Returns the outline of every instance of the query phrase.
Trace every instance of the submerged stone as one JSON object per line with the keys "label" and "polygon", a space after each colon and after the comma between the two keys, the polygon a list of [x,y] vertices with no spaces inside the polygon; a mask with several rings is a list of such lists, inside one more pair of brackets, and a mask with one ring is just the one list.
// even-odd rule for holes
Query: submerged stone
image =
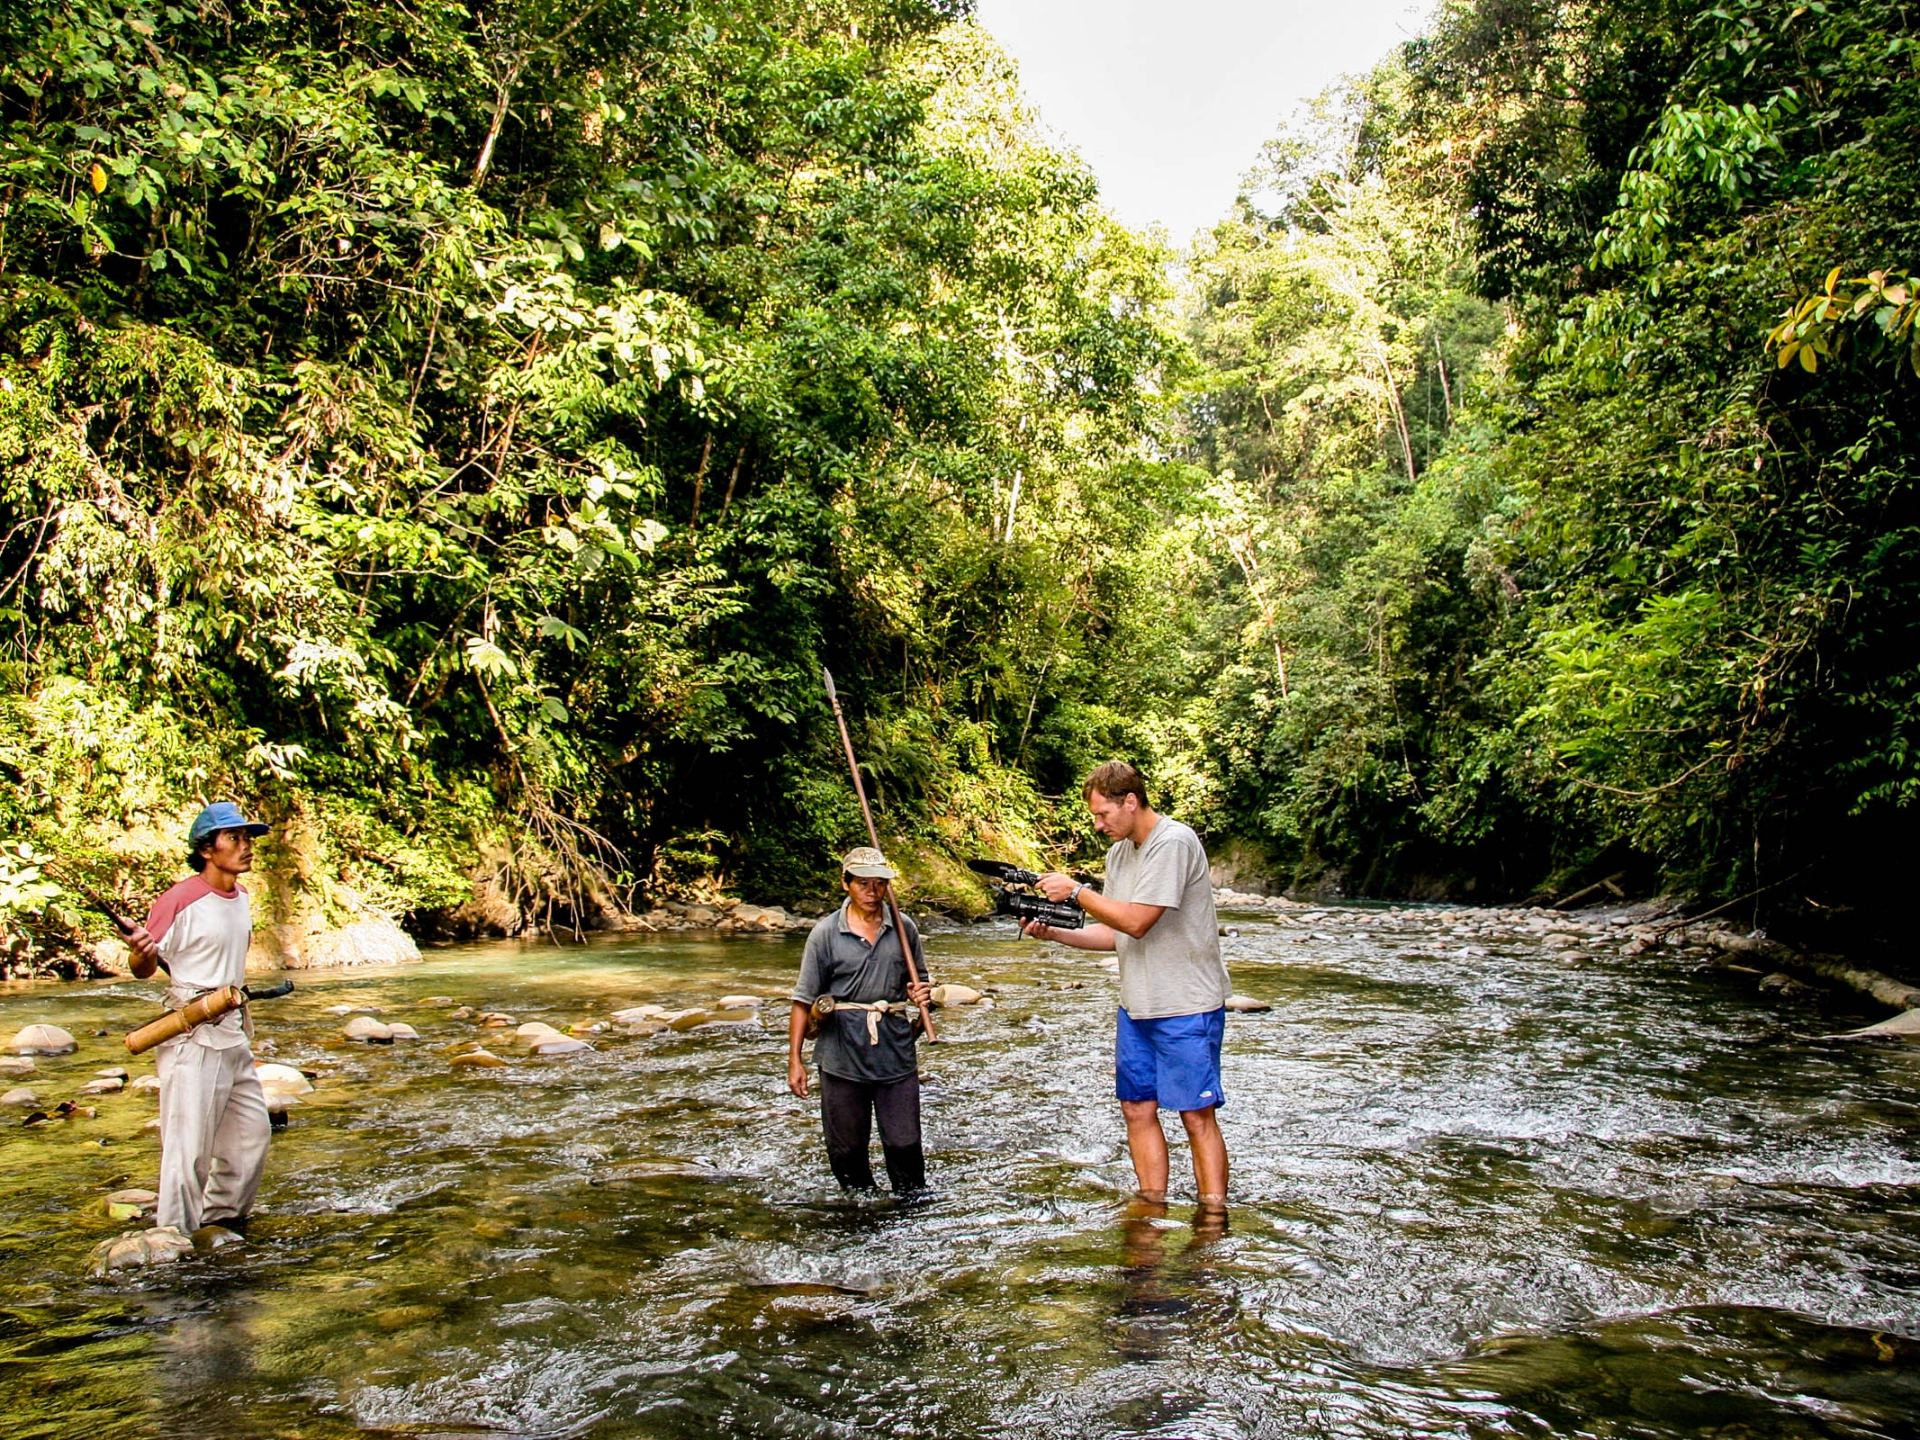
{"label": "submerged stone", "polygon": [[210,1253],[244,1244],[244,1236],[218,1223],[210,1223],[200,1227],[191,1237],[192,1247],[204,1253]]}
{"label": "submerged stone", "polygon": [[1272,1007],[1270,1003],[1245,995],[1233,994],[1224,1003],[1227,1010],[1239,1013],[1257,1013],[1270,1011]]}
{"label": "submerged stone", "polygon": [[343,1031],[345,1038],[355,1041],[391,1044],[394,1037],[390,1027],[367,1015],[358,1015],[348,1022]]}
{"label": "submerged stone", "polygon": [[194,1242],[176,1228],[156,1226],[148,1230],[123,1235],[101,1242],[91,1253],[90,1273],[97,1277],[122,1269],[147,1268],[175,1263],[194,1251]]}
{"label": "submerged stone", "polygon": [[551,1037],[536,1040],[531,1046],[533,1054],[545,1056],[574,1054],[583,1051],[591,1051],[594,1047],[585,1041],[557,1034]]}
{"label": "submerged stone", "polygon": [[42,1022],[26,1026],[15,1034],[5,1047],[17,1055],[59,1055],[73,1052],[78,1046],[73,1034],[58,1026]]}
{"label": "submerged stone", "polygon": [[143,1075],[132,1080],[128,1086],[129,1092],[150,1093],[157,1094],[161,1087],[158,1077],[154,1075]]}
{"label": "submerged stone", "polygon": [[507,1062],[495,1055],[483,1049],[451,1057],[449,1063],[454,1068],[497,1068],[506,1066]]}
{"label": "submerged stone", "polygon": [[86,1082],[81,1088],[82,1093],[92,1095],[118,1092],[125,1088],[125,1082],[117,1078],[101,1078]]}
{"label": "submerged stone", "polygon": [[0,1105],[35,1107],[39,1103],[37,1095],[30,1088],[18,1087],[0,1094]]}

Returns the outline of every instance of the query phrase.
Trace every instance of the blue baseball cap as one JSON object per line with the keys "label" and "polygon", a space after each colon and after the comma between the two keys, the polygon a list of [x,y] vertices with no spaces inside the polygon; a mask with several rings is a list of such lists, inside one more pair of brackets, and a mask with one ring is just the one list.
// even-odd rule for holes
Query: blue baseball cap
{"label": "blue baseball cap", "polygon": [[247,819],[237,805],[230,802],[216,802],[203,809],[192,822],[189,834],[189,846],[196,846],[203,840],[221,830],[239,829],[254,837],[268,834],[270,827],[263,823]]}

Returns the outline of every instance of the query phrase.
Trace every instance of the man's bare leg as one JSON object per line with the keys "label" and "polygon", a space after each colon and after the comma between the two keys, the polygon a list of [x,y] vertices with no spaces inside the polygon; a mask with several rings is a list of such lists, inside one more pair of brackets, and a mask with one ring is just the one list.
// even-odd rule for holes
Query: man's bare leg
{"label": "man's bare leg", "polygon": [[[1182,1111],[1181,1117],[1189,1139],[1199,1202],[1204,1207],[1225,1207],[1228,1176],[1228,1158],[1224,1138],[1218,1126],[1215,1107],[1202,1110]],[[1164,1183],[1167,1172],[1167,1162],[1163,1136],[1162,1141],[1160,1174]],[[1132,1130],[1130,1117],[1129,1132],[1131,1138]]]}
{"label": "man's bare leg", "polygon": [[1159,1119],[1157,1101],[1121,1101],[1126,1126],[1128,1146],[1135,1171],[1139,1195],[1144,1200],[1159,1202],[1165,1199],[1169,1176],[1169,1157],[1166,1138]]}

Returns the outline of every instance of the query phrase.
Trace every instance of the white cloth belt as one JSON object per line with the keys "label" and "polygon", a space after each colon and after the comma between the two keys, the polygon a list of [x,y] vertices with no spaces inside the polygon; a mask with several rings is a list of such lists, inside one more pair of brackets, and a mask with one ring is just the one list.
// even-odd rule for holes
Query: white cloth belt
{"label": "white cloth belt", "polygon": [[879,1026],[881,1017],[888,1013],[911,1014],[918,1010],[911,1002],[896,1002],[882,1001],[867,1003],[837,1000],[835,1004],[835,1010],[861,1010],[867,1012],[866,1019],[870,1046],[878,1045],[879,1041]]}

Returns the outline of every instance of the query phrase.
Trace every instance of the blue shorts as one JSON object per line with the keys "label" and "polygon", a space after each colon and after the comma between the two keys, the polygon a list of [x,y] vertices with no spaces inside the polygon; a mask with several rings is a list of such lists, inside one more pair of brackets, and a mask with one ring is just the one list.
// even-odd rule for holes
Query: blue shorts
{"label": "blue shorts", "polygon": [[1219,1066],[1226,1008],[1209,1012],[1134,1021],[1123,1007],[1118,1012],[1116,1040],[1116,1094],[1122,1102],[1155,1101],[1163,1108],[1184,1111],[1204,1110],[1225,1103]]}

